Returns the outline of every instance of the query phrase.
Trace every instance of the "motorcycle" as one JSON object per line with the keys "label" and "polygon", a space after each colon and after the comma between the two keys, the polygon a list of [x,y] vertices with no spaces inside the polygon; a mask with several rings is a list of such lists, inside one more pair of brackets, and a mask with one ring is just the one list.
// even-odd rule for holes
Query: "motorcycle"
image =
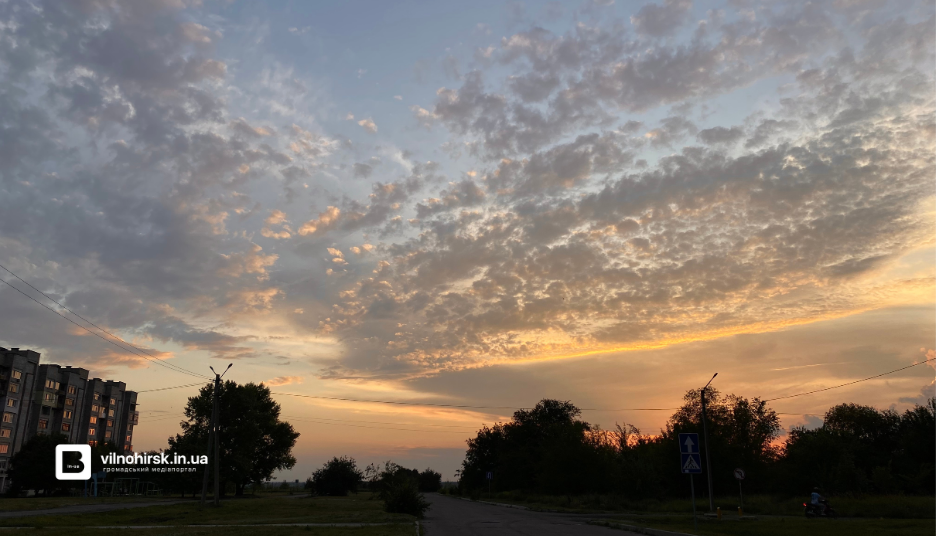
{"label": "motorcycle", "polygon": [[820,504],[814,505],[809,502],[804,502],[803,505],[805,509],[804,513],[807,518],[820,517],[837,518],[837,512],[831,507],[827,501],[823,500]]}

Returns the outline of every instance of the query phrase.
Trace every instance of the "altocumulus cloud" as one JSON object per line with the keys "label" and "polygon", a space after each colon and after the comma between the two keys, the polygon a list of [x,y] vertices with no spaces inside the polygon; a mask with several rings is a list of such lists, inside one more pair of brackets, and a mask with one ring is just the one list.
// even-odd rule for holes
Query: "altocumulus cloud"
{"label": "altocumulus cloud", "polygon": [[[259,82],[244,82],[218,51],[218,42],[247,29],[225,24],[205,7],[186,8],[169,2],[40,2],[35,10],[0,3],[0,198],[0,258],[73,309],[152,348],[162,345],[218,358],[306,357],[322,377],[358,380],[406,378],[489,364],[657,346],[810,322],[931,294],[932,274],[886,276],[902,256],[932,242],[934,148],[934,7],[906,2],[857,9],[848,3],[752,2],[751,10],[720,9],[702,13],[688,1],[666,0],[555,31],[531,25],[515,28],[474,57],[451,57],[447,87],[430,87],[398,130],[381,115],[325,124],[329,105],[313,110],[318,84],[284,63],[261,68]],[[0,322],[23,335],[18,346],[34,345],[110,366],[138,366],[101,353],[95,341],[66,332],[50,336],[30,313],[3,307]],[[771,92],[744,113],[725,113],[724,106],[752,84],[770,86]],[[395,136],[408,128],[438,141],[431,160],[418,156]],[[310,358],[296,341],[328,349]],[[283,375],[267,384],[297,383],[301,378]]]}

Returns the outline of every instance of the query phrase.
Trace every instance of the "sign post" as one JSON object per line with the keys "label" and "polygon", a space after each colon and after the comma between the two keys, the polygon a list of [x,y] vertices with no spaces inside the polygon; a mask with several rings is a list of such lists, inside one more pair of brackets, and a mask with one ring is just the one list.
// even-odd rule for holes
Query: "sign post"
{"label": "sign post", "polygon": [[489,494],[491,494],[491,489],[493,477],[493,471],[488,471],[486,474],[486,479],[488,480],[489,486]]}
{"label": "sign post", "polygon": [[738,481],[739,485],[740,505],[743,512],[743,493],[741,483],[745,479],[745,474],[744,470],[740,468],[736,468],[734,471],[734,476]]}
{"label": "sign post", "polygon": [[679,433],[680,456],[681,472],[690,476],[690,485],[692,497],[694,527],[697,527],[696,506],[695,502],[694,485],[694,474],[699,474],[702,472],[699,448],[699,439],[697,433]]}

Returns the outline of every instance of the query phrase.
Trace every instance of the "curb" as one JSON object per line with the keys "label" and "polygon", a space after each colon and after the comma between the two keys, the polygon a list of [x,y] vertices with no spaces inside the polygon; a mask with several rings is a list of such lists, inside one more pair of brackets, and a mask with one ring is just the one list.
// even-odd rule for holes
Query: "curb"
{"label": "curb", "polygon": [[587,524],[629,531],[649,536],[694,536],[686,533],[667,531],[666,530],[635,526],[631,525],[607,522],[603,522],[589,521]]}

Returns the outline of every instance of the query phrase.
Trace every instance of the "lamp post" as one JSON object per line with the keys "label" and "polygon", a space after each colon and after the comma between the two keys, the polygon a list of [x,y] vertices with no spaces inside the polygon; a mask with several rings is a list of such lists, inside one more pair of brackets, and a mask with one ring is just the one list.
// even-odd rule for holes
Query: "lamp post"
{"label": "lamp post", "polygon": [[714,511],[713,492],[710,458],[710,445],[707,432],[706,401],[705,394],[706,390],[717,375],[717,372],[713,376],[701,391],[701,403],[703,430],[705,450],[706,466],[706,472],[708,487],[708,492],[710,507],[710,512]]}
{"label": "lamp post", "polygon": [[[223,373],[219,374],[211,367],[209,367],[215,375],[213,394],[213,401],[209,432],[208,451],[209,457],[214,450],[214,493],[213,504],[219,507],[219,484],[220,480],[219,471],[220,467],[219,456],[220,449],[219,426],[219,395],[221,379],[231,367],[234,363],[230,363]],[[208,468],[206,465],[203,481],[201,500],[201,504],[205,505],[208,482]]]}

